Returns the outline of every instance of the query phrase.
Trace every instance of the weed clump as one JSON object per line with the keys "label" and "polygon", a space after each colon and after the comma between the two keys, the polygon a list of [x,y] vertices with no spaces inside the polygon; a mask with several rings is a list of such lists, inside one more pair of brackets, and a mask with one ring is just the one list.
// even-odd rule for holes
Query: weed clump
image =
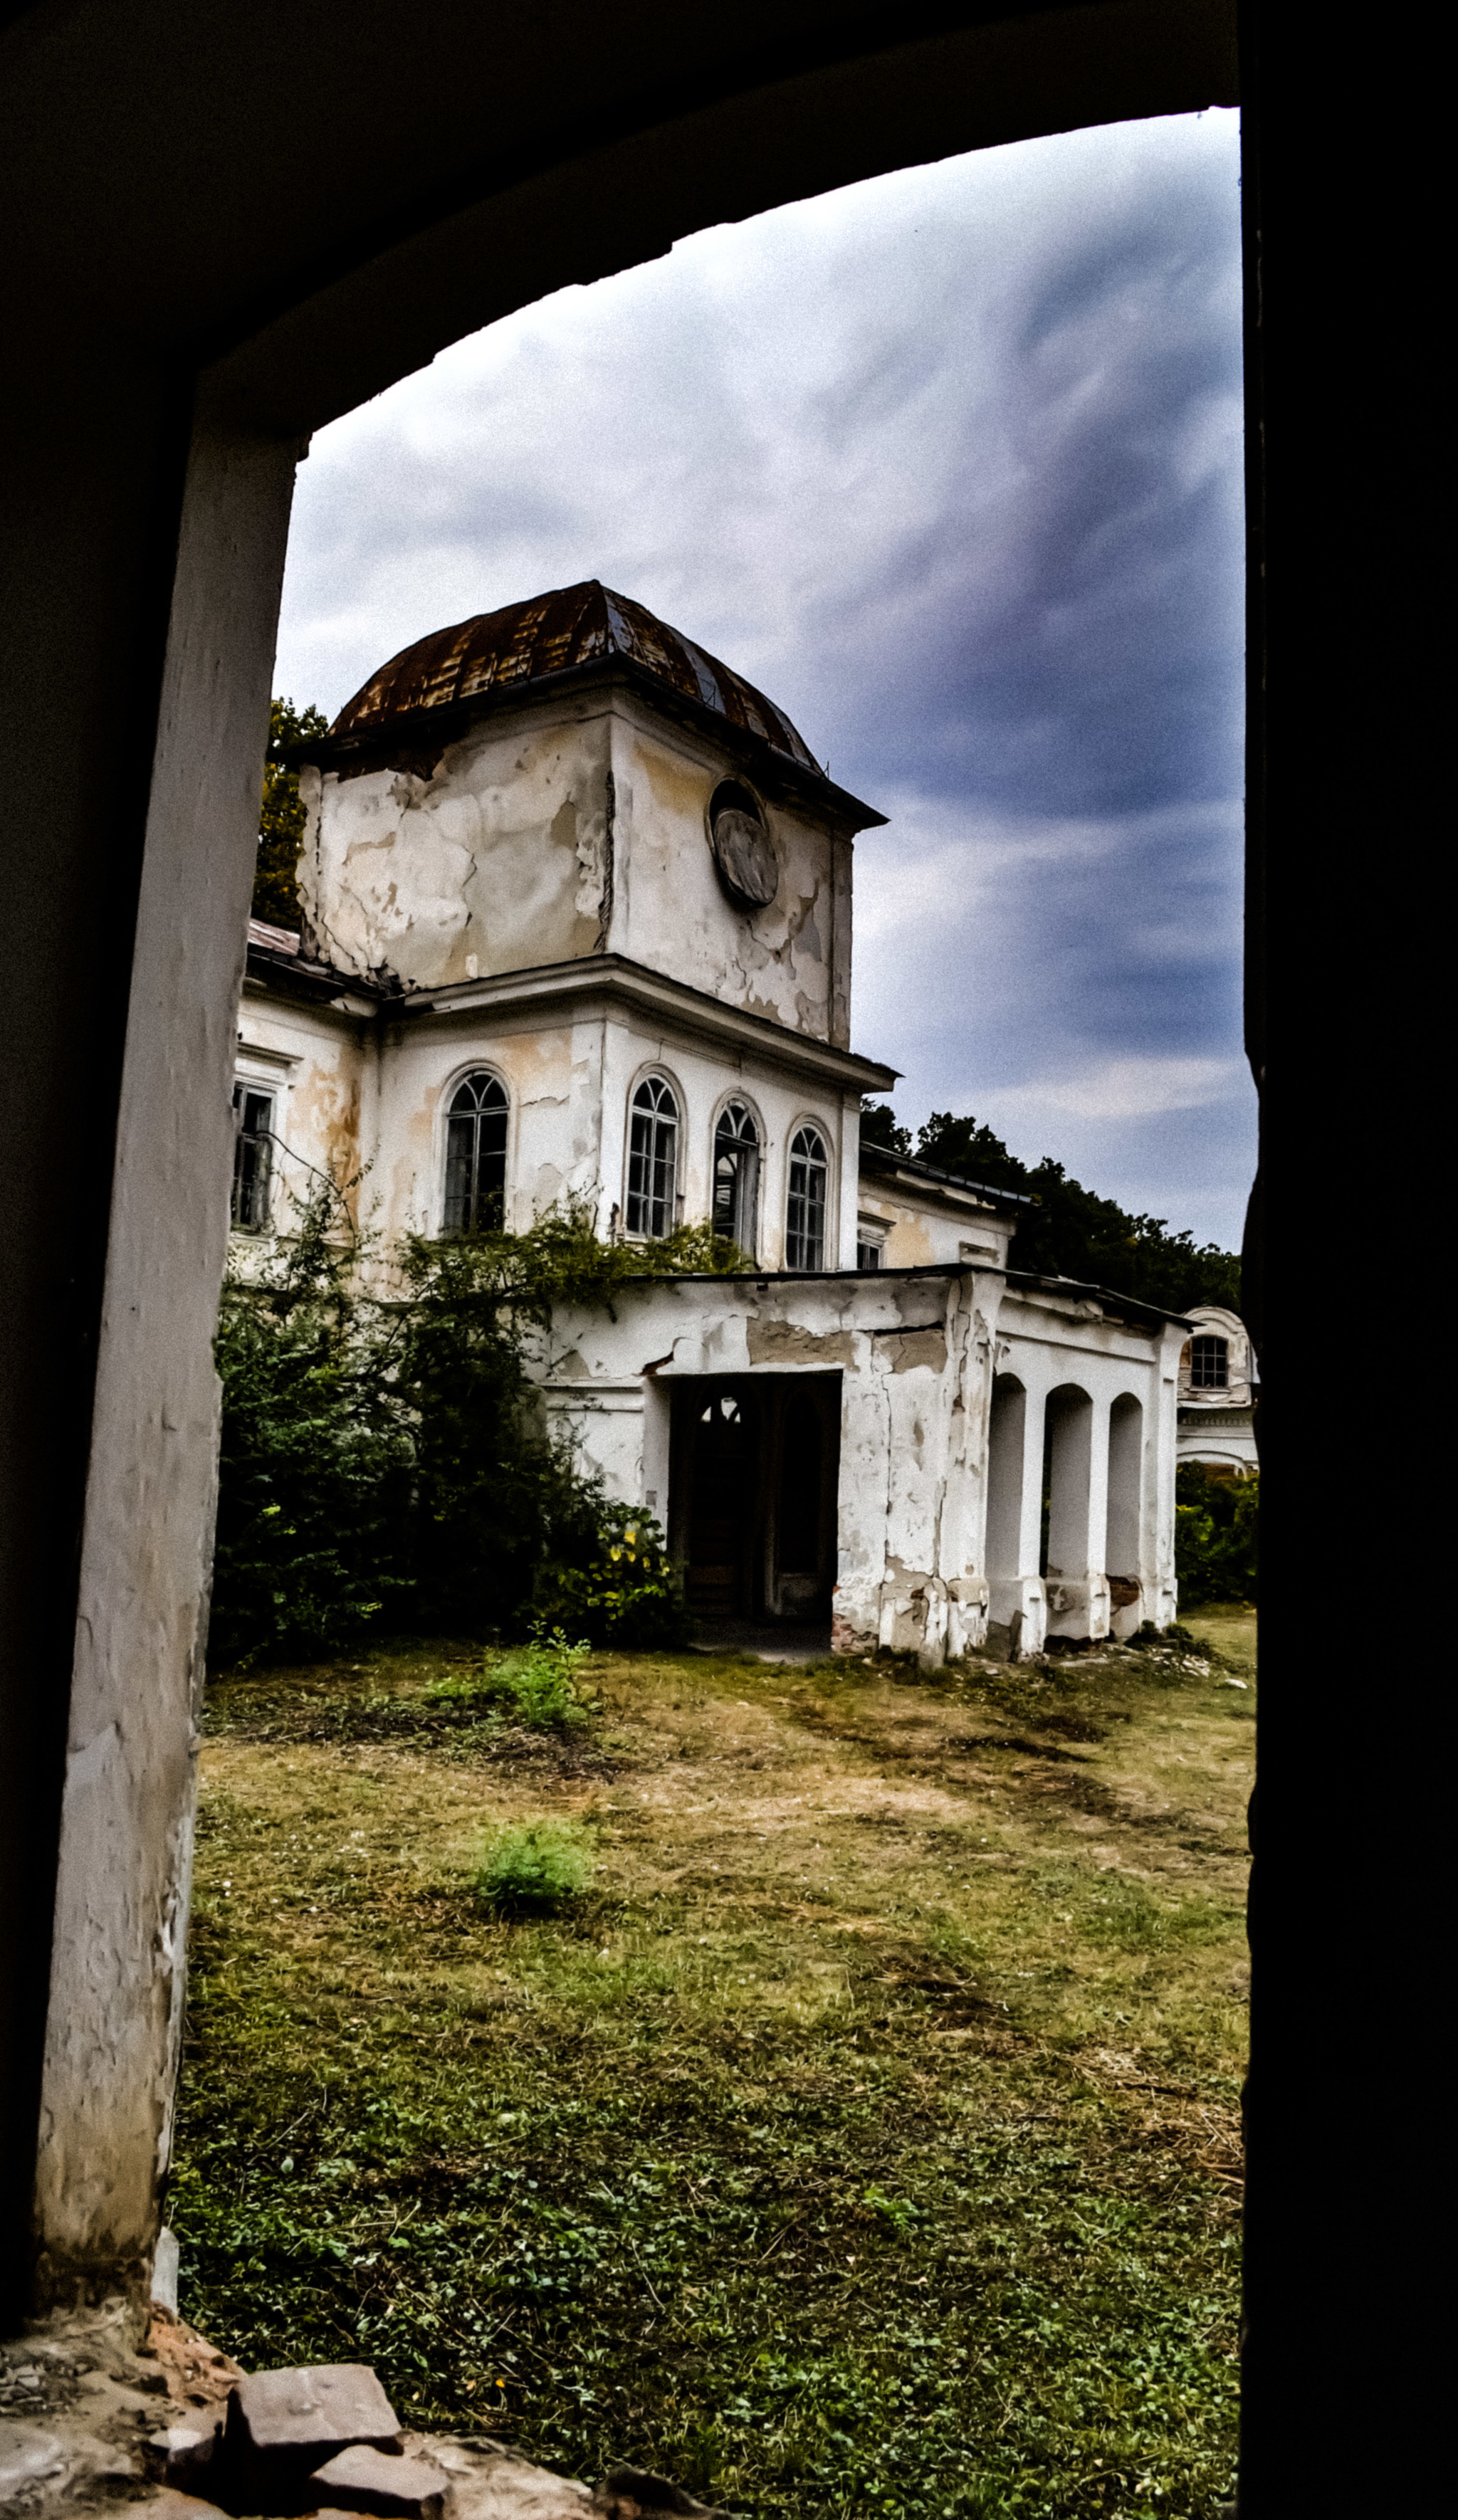
{"label": "weed clump", "polygon": [[545,1821],[504,1826],[494,1832],[487,1843],[475,1887],[483,1903],[499,1911],[549,1911],[580,1895],[589,1884],[594,1868],[592,1850],[584,1832],[570,1823]]}
{"label": "weed clump", "polygon": [[591,1721],[592,1709],[580,1691],[577,1673],[592,1647],[585,1642],[570,1642],[560,1627],[548,1634],[539,1628],[525,1646],[486,1656],[477,1671],[436,1684],[426,1693],[433,1701],[469,1701],[506,1716],[519,1728],[530,1731],[567,1731],[583,1727]]}

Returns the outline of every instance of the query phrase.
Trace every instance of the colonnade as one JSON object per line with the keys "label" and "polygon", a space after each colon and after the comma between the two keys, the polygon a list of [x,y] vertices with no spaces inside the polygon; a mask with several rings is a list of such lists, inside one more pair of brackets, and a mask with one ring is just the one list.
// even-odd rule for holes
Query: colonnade
{"label": "colonnade", "polygon": [[989,1428],[986,1552],[990,1624],[1007,1629],[1013,1654],[1036,1652],[1050,1635],[1094,1639],[1130,1636],[1148,1618],[1162,1626],[1175,1612],[1172,1571],[1159,1562],[1161,1454],[1141,1397],[1129,1390],[1095,1392],[1071,1379],[1038,1389],[1029,1376],[1006,1371],[994,1376]]}

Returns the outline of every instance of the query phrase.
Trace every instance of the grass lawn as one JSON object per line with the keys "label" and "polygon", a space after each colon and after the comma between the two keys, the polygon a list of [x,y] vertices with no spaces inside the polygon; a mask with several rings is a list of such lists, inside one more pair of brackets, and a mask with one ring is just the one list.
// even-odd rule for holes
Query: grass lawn
{"label": "grass lawn", "polygon": [[[1215,1658],[1145,1648],[927,1677],[888,1660],[791,1668],[692,1655],[593,1658],[598,1718],[575,1734],[530,1737],[432,1686],[469,1674],[469,1656],[436,1644],[344,1665],[219,1682],[209,1691],[187,2048],[170,2216],[183,2241],[183,2312],[246,2362],[373,2361],[411,2425],[485,2430],[588,2479],[632,2458],[752,2519],[1126,2514],[1208,2520],[1232,2482],[1238,2259],[1237,2096],[1245,2045],[1244,1819],[1254,1732],[1252,1614],[1216,1611],[1189,1621]],[[598,1854],[593,1883],[553,1916],[500,1917],[473,1886],[489,1827],[547,1816],[585,1825]]]}

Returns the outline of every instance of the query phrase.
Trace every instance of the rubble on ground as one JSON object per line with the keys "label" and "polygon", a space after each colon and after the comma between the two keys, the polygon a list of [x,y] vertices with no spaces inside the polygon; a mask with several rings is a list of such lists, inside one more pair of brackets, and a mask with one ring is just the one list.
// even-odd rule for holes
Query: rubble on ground
{"label": "rubble on ground", "polygon": [[102,2505],[117,2520],[124,2509],[144,2520],[725,2520],[663,2477],[621,2466],[595,2486],[544,2470],[491,2436],[419,2434],[403,2429],[371,2365],[314,2365],[249,2374],[169,2311],[156,2309],[143,2347],[132,2349],[127,2308],[119,2303],[0,2346],[0,2508],[13,2520],[75,2520]]}

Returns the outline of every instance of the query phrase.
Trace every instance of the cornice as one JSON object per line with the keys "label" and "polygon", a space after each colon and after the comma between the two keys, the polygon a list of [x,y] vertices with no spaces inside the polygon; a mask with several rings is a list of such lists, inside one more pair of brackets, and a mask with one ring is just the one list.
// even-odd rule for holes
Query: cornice
{"label": "cornice", "polygon": [[619,955],[602,955],[501,974],[391,999],[379,1012],[386,1022],[413,1023],[487,1013],[494,1015],[555,1006],[585,1006],[597,999],[654,1016],[662,1025],[711,1042],[717,1049],[732,1048],[857,1093],[885,1092],[892,1086],[900,1071],[732,1006]]}

